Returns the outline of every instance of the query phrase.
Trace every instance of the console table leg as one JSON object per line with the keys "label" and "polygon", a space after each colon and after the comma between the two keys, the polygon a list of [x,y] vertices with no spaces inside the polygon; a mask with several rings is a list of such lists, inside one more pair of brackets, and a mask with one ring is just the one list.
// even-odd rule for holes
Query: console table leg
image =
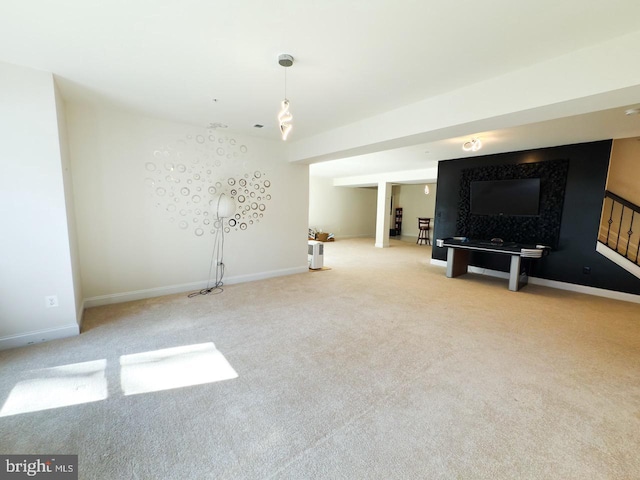
{"label": "console table leg", "polygon": [[512,255],[511,258],[510,270],[509,283],[509,291],[518,291],[520,288],[528,283],[528,277],[525,273],[521,273],[521,257],[518,255]]}
{"label": "console table leg", "polygon": [[464,250],[452,248],[448,248],[447,253],[447,264],[446,277],[453,278],[467,273],[468,270],[469,250]]}

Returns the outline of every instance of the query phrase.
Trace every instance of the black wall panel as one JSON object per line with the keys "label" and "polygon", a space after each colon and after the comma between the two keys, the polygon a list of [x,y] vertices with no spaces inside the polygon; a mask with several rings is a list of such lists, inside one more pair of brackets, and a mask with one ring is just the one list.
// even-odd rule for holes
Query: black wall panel
{"label": "black wall panel", "polygon": [[[556,160],[552,161],[530,162],[511,165],[483,166],[463,169],[460,185],[460,199],[456,229],[460,235],[468,238],[489,240],[495,237],[501,238],[505,241],[527,244],[540,244],[556,248],[558,244],[566,183],[569,164],[569,160]],[[470,184],[476,181],[527,179],[540,178],[539,216],[473,215],[470,208]]]}
{"label": "black wall panel", "polygon": [[[469,237],[469,232],[478,231],[487,235],[486,225],[482,223],[480,231],[468,212],[468,183],[477,177],[497,176],[512,179],[515,171],[527,171],[525,164],[544,162],[568,161],[564,198],[558,197],[557,193],[541,192],[547,199],[555,197],[562,212],[555,248],[549,256],[531,263],[531,275],[546,279],[636,294],[640,294],[640,280],[600,255],[595,250],[612,142],[604,141],[444,161],[439,162],[436,203],[434,238],[443,238],[460,235]],[[475,253],[471,255],[471,265],[508,272],[508,257],[504,256]],[[432,258],[446,261],[446,249],[434,246]],[[590,267],[590,274],[583,273],[584,267]],[[543,237],[546,233],[541,230],[538,236]],[[519,241],[499,235],[506,240]],[[543,225],[542,229],[548,229],[550,225]],[[551,208],[548,202],[544,208]]]}

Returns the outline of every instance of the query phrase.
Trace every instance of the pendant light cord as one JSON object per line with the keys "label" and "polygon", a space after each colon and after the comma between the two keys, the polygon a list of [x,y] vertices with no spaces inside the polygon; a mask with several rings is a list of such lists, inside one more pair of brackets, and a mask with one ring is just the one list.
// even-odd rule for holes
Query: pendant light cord
{"label": "pendant light cord", "polygon": [[287,100],[287,68],[284,68],[284,77],[285,75],[284,84],[284,99]]}

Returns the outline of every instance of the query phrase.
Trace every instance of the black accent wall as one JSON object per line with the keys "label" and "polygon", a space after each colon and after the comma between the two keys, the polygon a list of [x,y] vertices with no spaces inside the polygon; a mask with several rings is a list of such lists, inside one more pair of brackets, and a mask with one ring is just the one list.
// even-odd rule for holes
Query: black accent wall
{"label": "black accent wall", "polygon": [[[530,275],[541,278],[635,294],[640,294],[640,280],[595,251],[612,141],[608,140],[596,142],[444,161],[439,162],[436,203],[434,238],[466,236],[477,232],[486,237],[498,236],[507,241],[521,241],[525,238],[505,238],[505,231],[490,234],[493,221],[496,227],[504,227],[505,220],[473,218],[468,211],[468,196],[469,182],[479,178],[494,179],[535,176],[539,174],[557,176],[557,170],[547,168],[568,163],[564,196],[558,194],[557,184],[564,179],[541,185],[541,208],[562,213],[554,217],[561,223],[554,226],[546,222],[525,233],[535,243],[541,243],[550,230],[556,235],[551,254],[531,264]],[[470,261],[471,265],[508,272],[509,268],[509,256],[473,252]],[[446,249],[433,246],[432,258],[446,261]],[[506,219],[507,228],[518,228],[508,223],[515,221]],[[506,229],[506,234],[516,236],[515,231]],[[590,268],[590,274],[583,273],[585,266]],[[526,227],[531,228],[530,221]]]}

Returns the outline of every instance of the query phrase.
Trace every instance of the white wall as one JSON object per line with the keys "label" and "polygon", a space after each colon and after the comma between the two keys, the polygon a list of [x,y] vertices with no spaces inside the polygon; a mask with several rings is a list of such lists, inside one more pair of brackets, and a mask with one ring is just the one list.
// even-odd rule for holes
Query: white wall
{"label": "white wall", "polygon": [[435,211],[436,184],[428,184],[430,191],[429,195],[425,195],[424,190],[424,184],[412,185],[406,184],[402,185],[394,186],[394,193],[395,207],[403,207],[403,220],[401,236],[418,237],[418,230],[417,217],[427,217],[432,219],[430,235],[432,239]]}
{"label": "white wall", "polygon": [[[124,112],[71,104],[67,109],[83,292],[88,306],[198,289],[206,286],[213,245],[213,222],[208,203],[214,193],[225,192],[244,208],[237,212],[240,218],[225,236],[225,284],[307,271],[308,166],[291,164],[283,158],[283,142],[263,140],[140,116]],[[245,196],[244,203],[240,203],[240,194]]]}
{"label": "white wall", "polygon": [[[78,329],[76,304],[65,199],[64,179],[57,113],[63,109],[56,105],[54,81],[51,74],[26,68],[0,63],[0,136],[2,173],[0,177],[0,348],[7,348],[77,334]],[[59,307],[46,308],[45,296],[57,295]]]}
{"label": "white wall", "polygon": [[328,233],[334,233],[337,239],[353,237],[375,237],[376,223],[377,188],[369,188],[334,187],[332,179],[321,177],[309,177],[309,226]]}
{"label": "white wall", "polygon": [[640,205],[640,188],[638,180],[640,175],[640,138],[614,139],[612,150],[607,179],[606,188],[617,195],[637,205]]}
{"label": "white wall", "polygon": [[56,86],[55,91],[56,111],[58,126],[58,137],[59,139],[66,212],[68,237],[69,237],[71,266],[73,279],[73,286],[77,320],[78,325],[81,325],[83,309],[83,299],[80,270],[77,236],[77,227],[75,215],[75,202],[72,182],[71,163],[67,133],[65,103]]}

